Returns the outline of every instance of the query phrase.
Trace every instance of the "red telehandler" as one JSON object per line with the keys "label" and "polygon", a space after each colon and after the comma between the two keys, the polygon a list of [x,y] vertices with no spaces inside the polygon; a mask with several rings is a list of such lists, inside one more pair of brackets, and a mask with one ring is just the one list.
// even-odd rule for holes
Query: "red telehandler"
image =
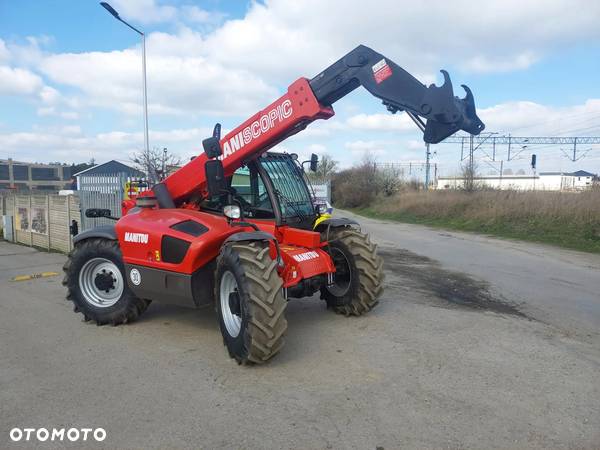
{"label": "red telehandler", "polygon": [[[64,268],[66,274],[64,282],[75,311],[98,324],[123,324],[137,319],[153,300],[198,308],[215,303],[224,342],[231,357],[241,364],[266,362],[282,348],[286,327],[285,308],[289,298],[310,296],[319,291],[329,308],[338,313],[358,316],[372,310],[383,290],[383,262],[369,236],[361,231],[356,222],[342,218],[323,219],[313,205],[303,168],[295,155],[267,151],[317,119],[328,119],[334,115],[332,104],[360,86],[381,100],[390,112],[405,111],[421,130],[426,143],[437,143],[461,129],[471,134],[479,134],[485,127],[476,114],[473,97],[467,86],[465,99],[455,98],[448,74],[443,70],[444,84],[425,86],[395,63],[362,44],[312,79],[300,78],[289,87],[287,93],[221,138],[218,123],[212,136],[203,141],[204,152],[148,191],[123,203],[123,215],[114,225],[97,227],[74,236],[74,247]],[[91,217],[109,217],[110,210],[89,209],[85,214]],[[314,154],[309,164],[314,171],[318,162]]]}

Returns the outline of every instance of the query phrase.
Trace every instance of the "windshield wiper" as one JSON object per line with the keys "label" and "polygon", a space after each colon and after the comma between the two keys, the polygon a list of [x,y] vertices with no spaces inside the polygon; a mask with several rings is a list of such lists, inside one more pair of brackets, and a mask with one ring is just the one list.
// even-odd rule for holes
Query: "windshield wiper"
{"label": "windshield wiper", "polygon": [[284,201],[286,205],[291,207],[293,209],[297,216],[298,220],[298,222],[303,222],[306,218],[305,214],[296,206],[292,200],[291,200],[280,191],[274,187],[274,191],[276,195]]}

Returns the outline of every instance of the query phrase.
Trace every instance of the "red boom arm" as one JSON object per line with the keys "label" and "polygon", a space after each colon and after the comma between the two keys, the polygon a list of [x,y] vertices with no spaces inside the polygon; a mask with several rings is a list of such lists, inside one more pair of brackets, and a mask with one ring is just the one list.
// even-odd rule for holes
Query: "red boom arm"
{"label": "red boom arm", "polygon": [[[235,170],[257,155],[264,152],[288,137],[302,130],[310,123],[318,119],[327,119],[334,116],[333,107],[321,105],[315,97],[307,79],[301,77],[289,87],[287,93],[264,109],[260,111],[229,133],[220,141],[223,152],[222,160],[226,177],[231,176]],[[205,196],[206,182],[204,165],[208,157],[203,153],[198,156],[163,181],[176,204],[186,200],[190,196],[195,193]]]}

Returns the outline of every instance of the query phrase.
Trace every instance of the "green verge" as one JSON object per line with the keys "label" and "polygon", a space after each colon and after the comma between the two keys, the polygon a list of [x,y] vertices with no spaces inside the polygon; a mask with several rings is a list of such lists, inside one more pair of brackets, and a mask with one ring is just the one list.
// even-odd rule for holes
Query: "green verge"
{"label": "green verge", "polygon": [[459,217],[436,217],[418,216],[407,211],[387,212],[379,212],[375,206],[371,207],[350,209],[354,213],[368,217],[429,226],[454,230],[480,233],[505,238],[509,238],[548,244],[591,253],[600,253],[600,235],[592,224],[578,224],[562,220],[547,221],[532,219],[528,220],[498,221],[484,221]]}

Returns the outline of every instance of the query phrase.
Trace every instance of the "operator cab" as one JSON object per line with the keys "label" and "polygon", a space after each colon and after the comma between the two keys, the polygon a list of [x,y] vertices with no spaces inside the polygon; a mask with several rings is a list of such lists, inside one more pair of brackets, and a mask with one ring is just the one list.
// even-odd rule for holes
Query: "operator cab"
{"label": "operator cab", "polygon": [[[312,190],[302,167],[298,162],[296,155],[281,153],[268,152],[236,170],[232,177],[226,180],[229,192],[234,203],[239,205],[245,218],[253,220],[275,220],[278,225],[288,225],[295,228],[311,229],[318,215],[312,200]],[[210,210],[222,210],[226,198],[221,198],[203,202],[203,208]],[[311,162],[311,169],[316,164],[315,157]]]}

